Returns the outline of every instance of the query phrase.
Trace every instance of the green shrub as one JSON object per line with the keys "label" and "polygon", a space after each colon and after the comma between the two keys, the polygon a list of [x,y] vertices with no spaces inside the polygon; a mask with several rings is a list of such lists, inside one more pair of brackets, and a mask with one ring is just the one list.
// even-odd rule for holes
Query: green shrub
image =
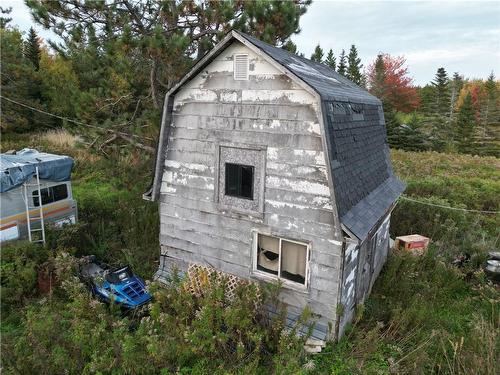
{"label": "green shrub", "polygon": [[25,304],[27,299],[31,298],[37,294],[37,275],[38,267],[49,258],[49,253],[47,249],[41,246],[26,241],[13,242],[2,245],[1,263],[1,297],[2,315],[12,308],[21,306]]}
{"label": "green shrub", "polygon": [[[23,318],[23,331],[21,335],[9,335],[5,336],[4,364],[6,373],[38,373],[42,374],[63,373],[120,373],[151,374],[160,372],[171,373],[260,373],[273,371],[267,366],[271,365],[280,373],[296,373],[301,369],[305,356],[303,347],[305,338],[299,338],[292,332],[284,333],[282,324],[277,321],[270,326],[262,322],[264,317],[260,307],[269,293],[259,293],[255,285],[240,286],[236,291],[234,299],[228,299],[224,292],[224,284],[212,282],[203,296],[196,298],[177,283],[165,286],[149,285],[155,299],[149,306],[147,315],[123,314],[93,299],[71,271],[74,262],[71,257],[57,257],[56,264],[61,274],[61,266],[64,271],[58,296],[51,300],[43,300],[28,307]],[[272,360],[272,355],[277,352],[278,356]]]}

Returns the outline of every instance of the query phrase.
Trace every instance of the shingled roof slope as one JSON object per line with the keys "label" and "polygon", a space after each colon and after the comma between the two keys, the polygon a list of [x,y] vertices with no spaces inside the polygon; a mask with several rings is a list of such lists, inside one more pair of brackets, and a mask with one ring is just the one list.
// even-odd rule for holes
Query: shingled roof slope
{"label": "shingled roof slope", "polygon": [[321,96],[323,110],[325,130],[329,152],[333,184],[339,216],[342,224],[360,240],[364,240],[373,228],[385,215],[404,190],[405,185],[394,176],[391,164],[381,101],[377,98],[325,65],[313,62],[263,42],[246,34],[238,33],[273,59],[288,69],[310,86]]}
{"label": "shingled roof slope", "polygon": [[270,56],[279,63],[290,70],[314,89],[320,94],[323,100],[338,101],[354,101],[358,103],[382,104],[379,99],[361,88],[346,78],[324,64],[318,63],[312,61],[271,45],[253,37],[242,33],[238,33],[254,45]]}

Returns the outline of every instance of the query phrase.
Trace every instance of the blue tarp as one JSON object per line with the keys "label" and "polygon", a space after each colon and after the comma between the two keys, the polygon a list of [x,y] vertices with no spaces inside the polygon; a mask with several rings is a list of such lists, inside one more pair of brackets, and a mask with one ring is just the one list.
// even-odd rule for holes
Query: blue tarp
{"label": "blue tarp", "polygon": [[38,152],[37,150],[26,148],[14,154],[0,154],[0,180],[1,178],[0,193],[11,190],[29,180],[34,176],[36,167],[38,167],[40,179],[55,181],[57,182],[70,180],[71,172],[74,162],[71,157]]}

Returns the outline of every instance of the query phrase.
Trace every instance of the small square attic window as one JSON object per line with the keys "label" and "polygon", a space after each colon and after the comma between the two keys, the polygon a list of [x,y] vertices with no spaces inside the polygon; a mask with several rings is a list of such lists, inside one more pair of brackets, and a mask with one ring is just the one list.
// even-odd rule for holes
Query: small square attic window
{"label": "small square attic window", "polygon": [[248,55],[246,54],[235,54],[234,57],[234,79],[237,80],[248,80],[249,76],[249,66]]}

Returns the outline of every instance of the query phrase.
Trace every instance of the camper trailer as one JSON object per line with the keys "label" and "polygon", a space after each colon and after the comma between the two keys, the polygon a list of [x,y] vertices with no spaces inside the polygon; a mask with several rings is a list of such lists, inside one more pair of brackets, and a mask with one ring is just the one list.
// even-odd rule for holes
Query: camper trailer
{"label": "camper trailer", "polygon": [[72,195],[70,178],[73,165],[73,159],[67,156],[44,153],[31,149],[24,149],[20,151],[0,154],[0,176],[1,180],[0,193],[0,242],[21,239],[27,239],[33,242],[45,242],[45,228],[47,224],[52,223],[58,226],[75,223],[77,219],[77,205]]}

